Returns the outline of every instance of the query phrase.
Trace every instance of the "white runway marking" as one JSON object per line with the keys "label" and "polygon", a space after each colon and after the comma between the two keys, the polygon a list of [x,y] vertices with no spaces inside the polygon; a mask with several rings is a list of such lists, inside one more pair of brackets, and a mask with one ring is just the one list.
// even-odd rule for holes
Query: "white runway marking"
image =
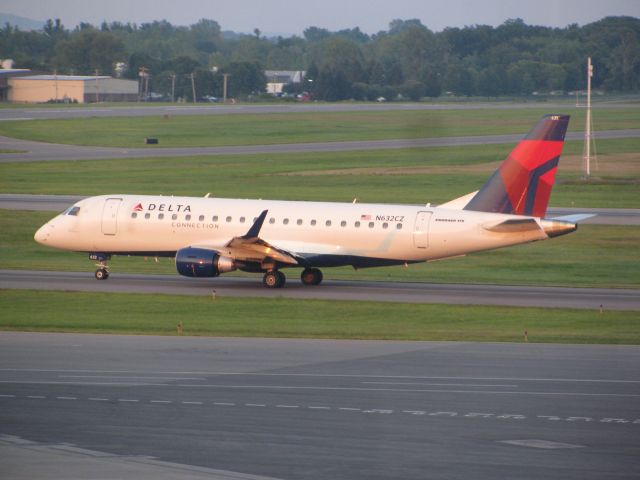
{"label": "white runway marking", "polygon": [[[530,420],[572,423],[574,424],[581,423],[617,425],[640,425],[640,418],[634,419],[615,417],[608,417],[598,418],[582,416],[534,415],[536,416],[513,413],[505,413],[441,411],[413,410],[399,410],[380,408],[368,408],[342,407],[323,405],[306,405],[305,409],[325,412],[336,411],[350,412],[371,415],[393,415],[400,414],[429,417],[465,419],[483,419],[505,421],[517,421]],[[262,403],[248,403],[240,404],[232,402],[210,402],[216,406],[255,408],[287,408],[300,409],[300,405],[279,404],[273,405]],[[148,400],[148,404],[170,404],[179,403],[183,405],[205,405],[206,401]],[[53,398],[60,401],[79,400],[105,402],[110,400],[105,397],[89,397],[85,399],[72,396],[58,396]],[[14,394],[0,394],[0,398],[11,399],[19,398],[48,399],[43,395],[27,395],[20,397]],[[145,400],[120,398],[116,401],[122,403],[145,404]]]}
{"label": "white runway marking", "polygon": [[451,393],[473,393],[477,394],[512,395],[555,396],[580,396],[632,398],[640,397],[640,394],[604,393],[576,392],[548,392],[526,391],[506,391],[484,390],[470,390],[428,389],[376,388],[350,387],[310,386],[274,385],[249,385],[205,384],[176,384],[177,387],[186,388],[253,389],[260,390],[307,390],[330,391],[354,391],[379,392]]}
{"label": "white runway marking", "polygon": [[449,376],[424,376],[402,375],[378,375],[356,374],[338,374],[284,373],[240,372],[194,371],[152,371],[142,372],[134,370],[91,370],[69,369],[34,369],[0,368],[0,372],[4,371],[19,372],[63,373],[126,374],[165,375],[229,376],[283,377],[334,378],[393,379],[426,380],[494,381],[519,382],[523,381],[542,382],[568,382],[640,384],[640,380],[616,379],[592,379],[558,378],[514,377],[471,377]]}
{"label": "white runway marking", "polygon": [[475,387],[497,387],[514,388],[518,388],[520,385],[512,384],[479,384],[457,383],[420,383],[398,382],[379,382],[368,381],[359,383],[363,384],[386,385],[400,385],[423,386],[452,386]]}

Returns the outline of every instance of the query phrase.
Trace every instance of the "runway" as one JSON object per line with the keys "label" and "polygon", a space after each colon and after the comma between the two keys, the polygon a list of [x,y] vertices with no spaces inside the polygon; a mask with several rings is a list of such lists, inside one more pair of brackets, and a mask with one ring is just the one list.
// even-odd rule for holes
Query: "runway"
{"label": "runway", "polygon": [[[309,103],[263,104],[207,104],[191,105],[187,104],[119,106],[115,105],[103,106],[99,105],[49,108],[0,108],[0,121],[71,118],[112,117],[161,116],[166,114],[174,116],[189,115],[268,114],[297,112],[301,113],[316,112],[431,110],[476,110],[495,109],[504,110],[530,108],[552,110],[556,109],[575,108],[574,104],[567,102],[553,102],[501,103],[495,102],[473,103],[322,103],[309,102]],[[594,103],[591,108],[637,108],[637,105],[625,101],[615,102]]]}
{"label": "runway", "polygon": [[[640,473],[640,347],[422,342],[333,341],[2,333],[0,341],[0,434],[14,436],[13,449],[29,459],[29,441],[56,446],[61,458],[57,463],[33,447],[31,462],[17,462],[11,457],[2,459],[4,473],[13,479],[39,462],[51,461],[50,478],[60,478],[77,465],[79,451],[88,463],[104,459],[100,474],[110,479],[119,463],[130,466],[133,459],[145,464],[150,478],[195,478],[194,467],[212,472],[211,478],[245,479],[252,474],[280,479],[438,479],[467,478],[570,479],[637,478]],[[0,455],[3,449],[8,437],[0,437]]]}
{"label": "runway", "polygon": [[[522,140],[522,133],[502,135],[469,136],[408,139],[373,140],[334,142],[300,143],[265,145],[169,148],[155,147],[140,148],[92,147],[46,143],[14,139],[0,136],[0,149],[15,150],[20,153],[0,153],[0,163],[106,159],[131,159],[157,157],[173,157],[207,155],[274,154],[374,150],[452,146],[484,145],[510,143],[514,144]],[[640,137],[640,129],[628,129],[624,130],[606,130],[597,132],[594,137],[598,139],[633,138]],[[569,132],[566,140],[583,140],[583,132]]]}
{"label": "runway", "polygon": [[[17,194],[0,194],[0,209],[34,211],[44,211],[61,212],[78,201],[84,198],[83,196],[63,195],[39,195]],[[640,225],[640,209],[569,208],[557,207],[559,208],[548,208],[547,217],[570,215],[580,213],[594,214],[595,216],[579,223],[584,224],[615,225]]]}
{"label": "runway", "polygon": [[640,310],[640,295],[633,289],[579,288],[465,284],[405,283],[401,282],[325,280],[320,287],[303,286],[298,278],[299,270],[285,271],[289,280],[283,289],[268,289],[262,286],[261,276],[246,278],[227,276],[195,279],[171,275],[147,275],[112,272],[107,281],[98,281],[93,278],[93,271],[85,272],[67,272],[16,270],[0,270],[0,289],[22,289],[163,294],[211,296],[215,292],[216,297],[252,297],[306,299],[371,301],[414,303],[430,303],[468,305],[492,305],[590,309],[597,310],[601,307],[608,310]]}

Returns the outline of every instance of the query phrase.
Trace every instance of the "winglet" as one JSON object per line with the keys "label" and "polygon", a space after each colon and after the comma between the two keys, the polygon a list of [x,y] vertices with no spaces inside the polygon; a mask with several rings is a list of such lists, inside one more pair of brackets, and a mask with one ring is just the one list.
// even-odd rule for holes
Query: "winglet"
{"label": "winglet", "polygon": [[267,215],[268,210],[264,210],[258,217],[252,226],[245,235],[239,238],[245,239],[256,238],[258,237],[264,221]]}

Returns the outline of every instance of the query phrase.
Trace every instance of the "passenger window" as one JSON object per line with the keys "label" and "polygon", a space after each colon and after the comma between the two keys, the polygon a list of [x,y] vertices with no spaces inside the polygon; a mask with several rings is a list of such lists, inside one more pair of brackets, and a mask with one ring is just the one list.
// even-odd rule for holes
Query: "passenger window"
{"label": "passenger window", "polygon": [[330,227],[332,223],[331,220],[327,220],[325,223],[326,226],[329,227]]}
{"label": "passenger window", "polygon": [[360,225],[360,221],[356,221],[354,225],[356,228],[359,228],[361,224]]}
{"label": "passenger window", "polygon": [[289,223],[289,219],[287,218],[286,217],[283,221],[283,224],[286,225]]}
{"label": "passenger window", "polygon": [[150,217],[150,213],[146,213],[144,217],[145,219],[149,219]]}
{"label": "passenger window", "polygon": [[160,219],[160,220],[164,219],[164,215],[165,214],[162,213],[158,214],[158,219]]}
{"label": "passenger window", "polygon": [[382,228],[385,229],[389,228],[388,227],[388,222],[387,224],[386,222],[382,224]]}
{"label": "passenger window", "polygon": [[312,225],[310,226],[315,226],[317,222],[316,221],[315,219],[312,219],[310,223]]}
{"label": "passenger window", "polygon": [[133,219],[137,218],[137,214],[136,212],[132,212],[131,217],[131,218],[135,218]]}
{"label": "passenger window", "polygon": [[368,226],[370,227],[368,228],[373,228],[374,226],[374,222],[369,222]]}
{"label": "passenger window", "polygon": [[397,229],[400,230],[402,229],[402,223],[398,223],[396,226]]}
{"label": "passenger window", "polygon": [[204,221],[205,217],[204,215],[200,215],[199,217],[199,221],[201,222]]}
{"label": "passenger window", "polygon": [[240,223],[244,223],[245,221],[245,217],[240,217]]}
{"label": "passenger window", "polygon": [[302,219],[298,219],[297,221],[297,225],[301,225],[303,224],[303,220]]}
{"label": "passenger window", "polygon": [[188,214],[185,216],[185,220],[188,221],[192,220],[191,219],[191,215],[189,214]]}
{"label": "passenger window", "polygon": [[270,224],[274,224],[275,222],[275,218],[271,217],[269,220],[269,222]]}
{"label": "passenger window", "polygon": [[232,218],[231,216],[227,216],[226,218],[226,222],[228,223],[231,222]]}
{"label": "passenger window", "polygon": [[212,217],[212,221],[214,222],[218,222],[218,217],[219,216],[215,215]]}
{"label": "passenger window", "polygon": [[177,214],[173,214],[172,216],[172,220],[176,220],[178,217],[178,215]]}

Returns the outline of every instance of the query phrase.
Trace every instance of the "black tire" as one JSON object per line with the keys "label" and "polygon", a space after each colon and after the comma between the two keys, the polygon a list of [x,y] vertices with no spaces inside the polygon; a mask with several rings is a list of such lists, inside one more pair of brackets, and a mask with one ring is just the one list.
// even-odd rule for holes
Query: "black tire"
{"label": "black tire", "polygon": [[96,270],[94,275],[97,280],[105,280],[107,279],[109,275],[106,269],[99,269],[97,270]]}
{"label": "black tire", "polygon": [[264,286],[268,288],[281,288],[284,286],[286,279],[285,275],[281,272],[277,271],[269,271],[264,274],[263,281]]}
{"label": "black tire", "polygon": [[308,286],[319,285],[322,281],[323,277],[322,273],[319,269],[315,268],[306,268],[301,274],[301,280],[303,284]]}

